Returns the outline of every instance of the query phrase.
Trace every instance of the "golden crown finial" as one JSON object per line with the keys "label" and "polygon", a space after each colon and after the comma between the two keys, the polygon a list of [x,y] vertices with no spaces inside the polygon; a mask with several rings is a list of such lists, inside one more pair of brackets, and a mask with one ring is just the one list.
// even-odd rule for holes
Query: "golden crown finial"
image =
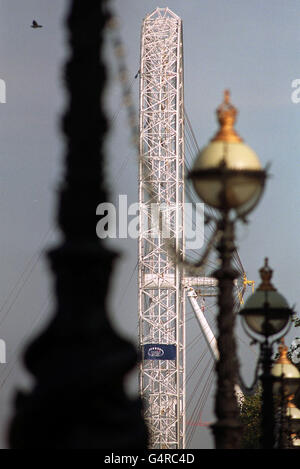
{"label": "golden crown finial", "polygon": [[272,285],[271,280],[273,274],[273,270],[269,267],[268,260],[267,256],[264,261],[264,266],[259,270],[262,281],[257,290],[264,291],[276,291],[276,288]]}
{"label": "golden crown finial", "polygon": [[281,338],[280,340],[280,344],[278,348],[279,357],[276,361],[277,364],[291,364],[291,362],[288,357],[288,347],[285,345],[284,338]]}
{"label": "golden crown finial", "polygon": [[293,401],[295,397],[295,394],[290,394],[289,396],[288,394],[287,401],[287,407],[290,408],[296,408],[296,406]]}
{"label": "golden crown finial", "polygon": [[228,89],[224,90],[224,102],[225,104],[229,104],[230,102],[230,91],[231,90]]}
{"label": "golden crown finial", "polygon": [[213,137],[212,141],[218,141],[231,142],[235,143],[244,141],[237,133],[234,128],[234,125],[238,111],[230,102],[230,92],[227,88],[224,92],[224,96],[223,103],[218,107],[216,112],[220,128],[216,135]]}

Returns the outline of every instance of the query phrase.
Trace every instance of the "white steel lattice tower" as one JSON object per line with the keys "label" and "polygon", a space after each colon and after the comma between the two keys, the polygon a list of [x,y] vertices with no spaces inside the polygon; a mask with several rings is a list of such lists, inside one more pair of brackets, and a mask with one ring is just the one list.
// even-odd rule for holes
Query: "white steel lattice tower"
{"label": "white steel lattice tower", "polygon": [[[143,356],[140,373],[140,390],[145,406],[145,416],[150,432],[150,447],[155,448],[184,448],[185,426],[185,391],[184,387],[185,359],[185,332],[184,321],[185,297],[180,271],[173,263],[167,251],[166,238],[170,238],[179,253],[184,254],[184,139],[182,26],[182,20],[167,8],[158,8],[144,19],[142,30],[140,80],[140,152],[141,158],[139,172],[140,225],[139,244],[139,330],[140,344]],[[157,201],[163,209],[167,220],[167,229],[162,237],[156,227]],[[150,184],[152,193],[148,190]]]}

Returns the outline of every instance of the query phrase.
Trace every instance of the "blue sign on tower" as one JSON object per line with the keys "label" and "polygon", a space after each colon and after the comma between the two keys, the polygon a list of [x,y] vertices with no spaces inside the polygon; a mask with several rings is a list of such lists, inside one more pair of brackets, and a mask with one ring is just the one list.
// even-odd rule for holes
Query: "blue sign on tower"
{"label": "blue sign on tower", "polygon": [[144,345],[144,359],[147,360],[175,360],[176,358],[176,345],[172,344],[148,344]]}

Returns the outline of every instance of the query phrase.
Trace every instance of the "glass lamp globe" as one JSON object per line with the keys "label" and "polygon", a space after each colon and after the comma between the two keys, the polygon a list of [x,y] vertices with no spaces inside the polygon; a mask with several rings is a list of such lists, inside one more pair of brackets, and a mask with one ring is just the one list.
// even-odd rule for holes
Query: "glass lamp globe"
{"label": "glass lamp globe", "polygon": [[298,449],[300,449],[300,439],[299,437],[298,439],[296,434],[293,434],[291,435],[292,439],[292,445]]}
{"label": "glass lamp globe", "polygon": [[212,207],[219,209],[235,209],[238,214],[243,215],[249,212],[256,205],[262,194],[266,175],[255,152],[247,145],[243,142],[242,138],[238,135],[233,127],[236,120],[237,110],[230,102],[229,90],[225,90],[224,103],[217,110],[217,115],[220,126],[220,129],[211,141],[198,155],[193,168],[189,176],[192,180],[196,192],[203,201]]}
{"label": "glass lamp globe", "polygon": [[279,333],[286,327],[290,320],[292,312],[285,298],[277,292],[276,288],[272,285],[271,280],[273,271],[268,264],[268,258],[265,258],[265,265],[259,270],[262,282],[256,290],[254,294],[250,296],[246,302],[244,308],[239,312],[249,329],[254,333],[268,337]]}
{"label": "glass lamp globe", "polygon": [[283,393],[288,396],[295,395],[299,387],[300,383],[300,373],[298,369],[289,359],[287,355],[288,353],[288,347],[282,342],[279,347],[279,357],[276,361],[272,368],[271,375],[275,378],[273,386],[273,390],[275,394],[279,394]]}

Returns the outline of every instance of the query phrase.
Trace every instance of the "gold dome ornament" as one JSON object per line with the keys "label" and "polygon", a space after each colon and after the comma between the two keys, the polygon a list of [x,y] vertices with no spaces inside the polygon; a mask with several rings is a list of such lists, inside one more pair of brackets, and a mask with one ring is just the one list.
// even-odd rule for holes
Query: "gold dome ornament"
{"label": "gold dome ornament", "polygon": [[234,209],[239,216],[243,217],[255,207],[259,200],[262,194],[266,177],[266,173],[262,168],[258,157],[254,151],[248,146],[238,134],[234,127],[238,110],[231,104],[229,90],[225,90],[223,103],[218,107],[216,112],[219,125],[219,129],[208,145],[203,149],[199,153],[194,164],[193,169],[189,175],[193,182],[195,190],[201,199],[210,206],[222,210],[229,210]]}
{"label": "gold dome ornament", "polygon": [[218,107],[216,112],[217,116],[220,126],[219,130],[215,136],[211,141],[224,141],[233,143],[242,142],[242,138],[238,135],[234,128],[236,117],[238,112],[236,108],[230,103],[230,91],[225,89],[224,94],[224,100],[222,104]]}
{"label": "gold dome ornament", "polygon": [[300,383],[300,373],[297,367],[294,365],[292,363],[288,357],[288,347],[285,345],[283,337],[280,344],[278,348],[279,356],[272,368],[272,375],[275,380],[273,388],[275,394],[279,394],[283,391],[286,396],[295,395],[299,387]]}
{"label": "gold dome ornament", "polygon": [[259,271],[262,281],[259,286],[258,289],[260,291],[276,291],[276,288],[272,285],[271,280],[273,273],[273,269],[270,268],[268,258],[266,257],[264,261],[264,265]]}
{"label": "gold dome ornament", "polygon": [[290,418],[295,421],[296,420],[300,422],[300,409],[296,407],[295,403],[293,401],[296,395],[292,394],[288,396],[287,401],[288,401],[287,404],[286,415]]}

